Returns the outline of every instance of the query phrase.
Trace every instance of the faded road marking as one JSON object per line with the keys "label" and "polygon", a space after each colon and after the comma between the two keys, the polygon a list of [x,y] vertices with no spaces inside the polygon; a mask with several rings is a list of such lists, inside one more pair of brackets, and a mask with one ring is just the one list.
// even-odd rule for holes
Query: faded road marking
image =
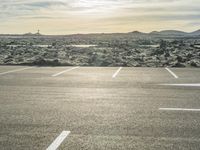
{"label": "faded road marking", "polygon": [[164,111],[200,111],[200,109],[195,109],[181,108],[159,108],[159,110]]}
{"label": "faded road marking", "polygon": [[61,72],[57,73],[53,75],[52,76],[52,77],[56,77],[62,74],[70,71],[76,69],[80,67],[74,67],[69,69],[68,69]]}
{"label": "faded road marking", "polygon": [[115,78],[118,74],[122,68],[121,66],[113,75],[112,78]]}
{"label": "faded road marking", "polygon": [[70,131],[62,131],[62,132],[53,142],[46,150],[56,150],[64,140],[70,133]]}
{"label": "faded road marking", "polygon": [[34,68],[36,67],[27,67],[25,68],[12,70],[5,72],[0,73],[0,75],[3,75],[7,74],[21,71]]}
{"label": "faded road marking", "polygon": [[173,77],[177,79],[178,77],[178,76],[168,68],[164,68],[173,76],[175,76]]}

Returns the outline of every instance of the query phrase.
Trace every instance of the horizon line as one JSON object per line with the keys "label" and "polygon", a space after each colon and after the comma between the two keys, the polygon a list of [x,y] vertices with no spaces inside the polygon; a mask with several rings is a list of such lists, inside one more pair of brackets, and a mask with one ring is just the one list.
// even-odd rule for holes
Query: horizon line
{"label": "horizon line", "polygon": [[32,33],[33,32],[21,33],[0,33],[0,35],[24,35],[28,34],[27,35],[29,34],[36,35],[38,34],[38,36],[47,35],[45,36],[49,36],[53,35],[51,36],[55,35],[53,36],[69,35],[82,35],[97,34],[124,34],[128,33],[137,32],[147,34],[149,34],[153,32],[157,32],[168,31],[175,31],[187,33],[192,33],[196,31],[199,31],[200,29],[198,29],[191,31],[190,32],[176,29],[166,29],[162,30],[154,30],[149,32],[145,32],[137,30],[135,30],[127,32],[93,32],[83,33],[79,33],[63,34],[42,34],[40,33],[39,35],[38,32]]}

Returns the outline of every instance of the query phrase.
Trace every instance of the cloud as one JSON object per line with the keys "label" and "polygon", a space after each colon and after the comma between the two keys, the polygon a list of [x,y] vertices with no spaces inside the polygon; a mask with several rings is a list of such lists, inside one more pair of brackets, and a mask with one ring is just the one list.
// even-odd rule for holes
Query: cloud
{"label": "cloud", "polygon": [[200,11],[200,6],[196,5],[198,0],[72,0],[31,0],[27,1],[23,0],[1,0],[0,9],[0,19],[2,16],[13,17],[32,15],[34,16],[41,15],[46,15],[44,14],[40,14],[42,10],[42,12],[48,12],[47,15],[52,11],[56,14],[58,11],[58,14],[62,13],[66,15],[67,14],[72,14],[72,13],[80,15],[80,14],[84,15],[88,15],[90,16],[92,12],[99,17],[103,17],[99,15],[107,13],[107,15],[115,13],[119,12],[125,15],[131,15],[139,13],[143,14],[147,13],[152,12],[159,14],[171,12],[175,13],[179,13],[181,11],[187,14],[195,10],[198,14]]}
{"label": "cloud", "polygon": [[[17,24],[23,23],[29,29],[34,24],[38,26],[45,22],[51,22],[51,24],[56,26],[51,28],[52,31],[54,27],[57,28],[57,23],[62,25],[60,30],[64,30],[71,27],[65,25],[65,23],[73,25],[77,28],[77,32],[81,32],[88,24],[88,29],[95,28],[91,26],[102,26],[101,29],[109,29],[113,26],[112,30],[116,29],[118,31],[120,27],[115,28],[116,25],[121,25],[121,29],[125,30],[125,29],[134,25],[135,24],[148,24],[153,27],[157,28],[160,23],[162,27],[164,23],[171,22],[177,22],[170,25],[175,28],[181,23],[186,23],[182,26],[187,26],[187,30],[190,27],[186,25],[192,22],[200,22],[200,9],[199,0],[27,0],[0,0],[0,19],[2,23],[1,27],[4,26],[4,29],[0,28],[0,31],[5,30],[6,26],[9,27],[13,27],[15,26],[17,31]],[[74,27],[72,31],[75,31]],[[52,22],[57,22],[53,24]]]}
{"label": "cloud", "polygon": [[54,7],[65,5],[66,4],[60,1],[42,1],[32,0],[28,1],[22,0],[12,0],[4,1],[6,0],[1,0],[0,9],[0,19],[12,19],[17,17],[32,16],[38,16],[43,14],[39,14],[40,10],[45,9],[49,9],[49,11]]}

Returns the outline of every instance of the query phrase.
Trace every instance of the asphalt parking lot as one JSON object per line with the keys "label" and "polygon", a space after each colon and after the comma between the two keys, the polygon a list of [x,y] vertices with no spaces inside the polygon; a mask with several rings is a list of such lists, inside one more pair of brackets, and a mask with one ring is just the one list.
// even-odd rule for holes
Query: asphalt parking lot
{"label": "asphalt parking lot", "polygon": [[16,66],[0,66],[0,150],[41,150],[45,149],[52,150],[57,148],[63,150],[127,150],[131,149],[136,150],[200,150],[200,69],[190,68],[149,68],[95,67],[38,67]]}

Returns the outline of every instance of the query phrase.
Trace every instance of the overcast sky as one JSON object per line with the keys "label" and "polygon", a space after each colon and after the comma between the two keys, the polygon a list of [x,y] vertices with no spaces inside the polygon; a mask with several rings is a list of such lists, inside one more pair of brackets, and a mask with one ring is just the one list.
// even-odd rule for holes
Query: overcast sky
{"label": "overcast sky", "polygon": [[79,33],[120,32],[128,32],[136,30],[147,32],[166,29],[174,29],[186,31],[191,31],[200,29],[200,0],[0,0],[0,33],[19,33],[36,32],[39,28],[43,34],[64,34]]}

